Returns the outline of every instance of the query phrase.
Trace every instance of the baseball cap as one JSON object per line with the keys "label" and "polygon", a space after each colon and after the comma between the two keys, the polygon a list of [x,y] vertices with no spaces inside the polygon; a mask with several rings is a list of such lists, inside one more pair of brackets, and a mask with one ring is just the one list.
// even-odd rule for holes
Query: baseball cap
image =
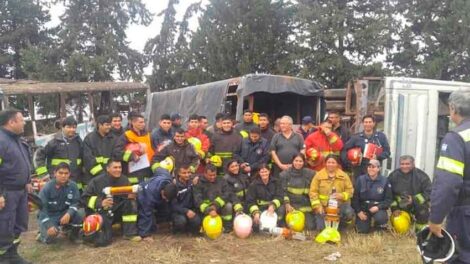
{"label": "baseball cap", "polygon": [[381,167],[381,165],[379,161],[375,159],[373,159],[369,161],[368,165],[373,165],[377,167]]}
{"label": "baseball cap", "polygon": [[313,118],[310,116],[304,116],[302,119],[302,124],[306,125],[305,124],[313,123]]}
{"label": "baseball cap", "polygon": [[172,122],[173,121],[174,121],[178,119],[182,119],[182,116],[178,113],[172,113],[170,118]]}

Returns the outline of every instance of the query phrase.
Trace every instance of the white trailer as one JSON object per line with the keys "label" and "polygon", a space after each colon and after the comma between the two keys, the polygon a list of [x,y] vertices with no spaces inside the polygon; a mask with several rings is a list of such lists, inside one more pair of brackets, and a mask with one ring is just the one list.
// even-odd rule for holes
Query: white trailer
{"label": "white trailer", "polygon": [[437,157],[439,153],[440,141],[445,133],[455,125],[449,120],[449,116],[447,100],[451,92],[462,89],[466,90],[470,90],[470,83],[413,78],[385,77],[384,86],[382,92],[385,92],[384,132],[387,136],[389,140],[392,155],[384,164],[386,176],[391,171],[399,167],[399,157],[406,154],[414,156],[416,161],[416,166],[425,171],[432,179]]}

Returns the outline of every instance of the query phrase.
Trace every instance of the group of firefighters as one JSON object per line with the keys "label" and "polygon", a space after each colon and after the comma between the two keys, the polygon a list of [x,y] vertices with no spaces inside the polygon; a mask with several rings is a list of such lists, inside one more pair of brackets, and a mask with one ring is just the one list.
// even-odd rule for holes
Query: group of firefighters
{"label": "group of firefighters", "polygon": [[[429,231],[440,237],[443,219],[455,205],[452,221],[456,226],[465,224],[469,214],[459,209],[467,207],[469,189],[470,166],[465,166],[470,158],[468,144],[470,137],[470,96],[465,92],[450,98],[451,117],[459,126],[444,139],[433,185],[428,174],[414,166],[414,157],[407,155],[400,157],[400,167],[387,177],[381,175],[381,163],[391,155],[386,136],[375,128],[375,116],[367,115],[362,118],[363,131],[353,135],[340,123],[341,117],[338,112],[329,112],[326,120],[315,127],[313,117],[304,117],[298,131],[294,131],[292,117],[284,116],[277,120],[272,128],[267,114],[255,114],[248,110],[244,111],[243,120],[236,125],[229,115],[217,114],[214,125],[209,127],[207,118],[199,115],[189,115],[186,125],[182,123],[183,117],[178,114],[162,114],[156,128],[149,132],[143,115],[130,112],[127,127],[123,129],[121,114],[103,115],[96,117],[96,129],[82,140],[76,133],[77,122],[72,116],[62,120],[61,128],[47,144],[36,152],[33,169],[29,147],[20,136],[23,132],[24,122],[21,111],[11,109],[0,112],[0,263],[29,263],[16,253],[20,234],[27,229],[28,221],[27,199],[32,190],[30,171],[35,171],[39,179],[49,177],[49,182],[40,184],[38,221],[40,230],[36,240],[46,243],[54,242],[60,234],[67,234],[71,240],[81,240],[99,246],[109,245],[112,240],[114,224],[120,223],[124,238],[134,241],[151,240],[159,221],[170,221],[173,233],[183,232],[200,233],[201,225],[206,228],[206,218],[220,218],[223,232],[232,232],[237,215],[250,215],[254,232],[261,229],[264,214],[277,217],[274,225],[298,230],[319,231],[316,241],[335,240],[320,232],[334,223],[341,230],[354,222],[357,232],[364,233],[388,228],[389,218],[395,232],[406,233],[413,224],[417,233],[429,224]],[[460,243],[462,262],[468,261],[469,234],[454,228],[453,234]],[[288,218],[294,219],[294,214],[300,214],[299,222],[292,224]]]}

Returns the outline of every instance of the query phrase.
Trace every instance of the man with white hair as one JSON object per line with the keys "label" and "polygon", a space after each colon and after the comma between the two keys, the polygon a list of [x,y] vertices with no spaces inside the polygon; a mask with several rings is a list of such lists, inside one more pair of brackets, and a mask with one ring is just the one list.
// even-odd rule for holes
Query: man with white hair
{"label": "man with white hair", "polygon": [[450,263],[470,263],[470,234],[468,226],[470,222],[470,91],[454,91],[449,98],[449,106],[450,118],[457,126],[451,131],[446,134],[443,140],[433,182],[431,196],[431,210],[429,220],[429,227],[431,232],[438,237],[442,237],[442,223],[446,217],[447,230],[455,240],[460,250],[457,259]]}
{"label": "man with white hair", "polygon": [[304,149],[304,141],[303,137],[299,134],[294,132],[292,128],[293,122],[292,118],[289,116],[283,116],[280,120],[280,132],[274,135],[271,141],[271,149],[272,159],[274,164],[273,169],[273,174],[276,178],[281,171],[287,170],[290,166],[293,157]]}

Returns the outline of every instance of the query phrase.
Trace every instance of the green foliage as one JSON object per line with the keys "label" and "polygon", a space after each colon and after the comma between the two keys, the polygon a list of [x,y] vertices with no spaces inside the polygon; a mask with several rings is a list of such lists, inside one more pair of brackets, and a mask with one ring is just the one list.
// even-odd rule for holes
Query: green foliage
{"label": "green foliage", "polygon": [[44,9],[42,1],[32,0],[10,0],[6,1],[0,1],[0,78],[24,78],[25,75],[20,66],[21,56],[21,49],[25,48],[29,45],[36,45],[45,40],[46,32],[44,29],[44,24],[49,21],[49,15]]}

